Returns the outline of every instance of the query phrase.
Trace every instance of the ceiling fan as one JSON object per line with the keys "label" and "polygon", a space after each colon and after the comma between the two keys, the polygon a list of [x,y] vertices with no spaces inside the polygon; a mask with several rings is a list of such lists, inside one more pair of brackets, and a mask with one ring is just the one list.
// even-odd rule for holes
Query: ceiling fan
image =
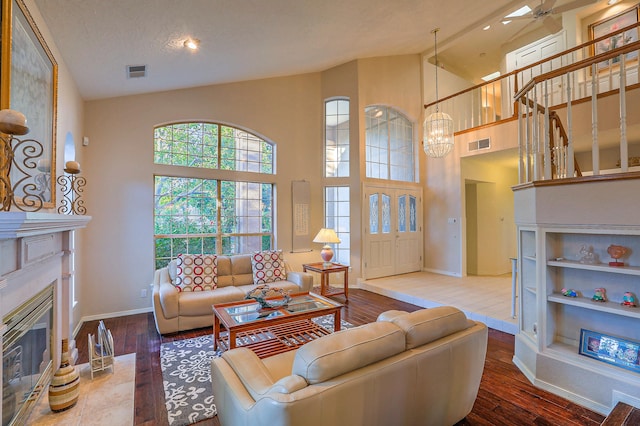
{"label": "ceiling fan", "polygon": [[555,34],[562,29],[562,24],[553,16],[571,10],[589,5],[599,0],[574,0],[562,5],[554,7],[556,0],[540,0],[539,4],[532,2],[528,4],[531,11],[521,16],[505,17],[502,21],[532,20],[509,39],[512,40],[529,26],[537,22],[541,22],[550,34]]}

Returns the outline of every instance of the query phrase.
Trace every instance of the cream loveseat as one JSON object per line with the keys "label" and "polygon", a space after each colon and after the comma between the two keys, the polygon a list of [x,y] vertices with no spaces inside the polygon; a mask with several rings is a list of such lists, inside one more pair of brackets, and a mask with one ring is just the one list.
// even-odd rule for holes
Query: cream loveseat
{"label": "cream loveseat", "polygon": [[[203,291],[180,291],[175,284],[178,272],[175,259],[170,262],[168,266],[155,271],[153,286],[153,311],[157,329],[160,334],[164,334],[209,326],[213,326],[212,304],[243,300],[247,292],[256,287],[251,254],[229,256],[217,255],[217,288]],[[289,290],[293,293],[308,292],[313,288],[313,277],[307,273],[283,270],[287,280],[268,283],[269,286]]]}
{"label": "cream loveseat", "polygon": [[461,420],[471,411],[478,392],[485,361],[488,331],[485,324],[469,320],[459,309],[447,306],[412,312],[390,311],[381,314],[376,322],[328,335],[306,344],[296,350],[261,359],[247,348],[233,349],[212,360],[211,373],[214,399],[222,426],[267,426],[302,425],[306,426],[409,425],[452,425]]}

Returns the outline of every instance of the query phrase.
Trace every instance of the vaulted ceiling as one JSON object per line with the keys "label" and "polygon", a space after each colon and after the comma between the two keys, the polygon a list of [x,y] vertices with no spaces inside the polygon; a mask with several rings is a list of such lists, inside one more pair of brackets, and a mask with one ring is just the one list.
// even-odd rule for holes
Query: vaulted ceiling
{"label": "vaulted ceiling", "polygon": [[[522,21],[501,25],[502,17],[524,5],[523,0],[490,0],[480,1],[458,0],[348,0],[34,0],[40,11],[84,99],[88,100],[198,86],[320,71],[358,58],[431,52],[434,44],[432,30],[439,27],[438,38],[439,59],[471,81],[496,70],[503,55],[504,44],[528,22]],[[128,65],[147,65],[147,76],[142,78],[127,78]],[[183,46],[189,36],[200,40],[200,50],[193,52]],[[534,23],[526,31],[539,31],[542,25]],[[481,29],[490,23],[493,27],[485,32]],[[561,4],[572,0],[556,0]]]}

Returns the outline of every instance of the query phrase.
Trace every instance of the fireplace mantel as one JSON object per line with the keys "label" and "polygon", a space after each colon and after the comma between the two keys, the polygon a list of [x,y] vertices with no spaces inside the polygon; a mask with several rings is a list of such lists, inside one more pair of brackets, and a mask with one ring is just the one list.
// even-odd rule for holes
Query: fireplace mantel
{"label": "fireplace mantel", "polygon": [[4,360],[0,367],[0,415],[4,419],[15,415],[19,424],[26,417],[48,382],[53,366],[59,365],[62,339],[68,339],[70,347],[77,353],[71,334],[71,323],[72,297],[70,281],[75,277],[72,258],[74,254],[73,231],[86,226],[92,217],[88,216],[35,212],[0,212],[0,352],[4,352],[5,321],[14,316],[14,312],[28,306],[28,302],[49,288],[52,296],[52,317],[50,333],[50,349],[43,351],[43,357],[50,359],[47,367],[42,373],[42,381],[32,388],[33,392],[16,413],[7,402],[13,401],[13,397],[5,398],[5,375],[3,370]]}
{"label": "fireplace mantel", "polygon": [[67,215],[50,213],[32,212],[0,212],[0,239],[9,239],[71,230],[84,227],[91,220],[91,216],[73,215]]}

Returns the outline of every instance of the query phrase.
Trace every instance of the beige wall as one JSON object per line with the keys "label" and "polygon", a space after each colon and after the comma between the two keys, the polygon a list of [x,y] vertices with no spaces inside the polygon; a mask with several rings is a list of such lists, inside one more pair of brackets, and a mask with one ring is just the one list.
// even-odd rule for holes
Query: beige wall
{"label": "beige wall", "polygon": [[[151,299],[140,297],[141,289],[148,289],[153,277],[153,178],[154,174],[193,175],[193,169],[153,165],[153,127],[161,124],[178,121],[217,121],[248,129],[276,143],[276,173],[273,177],[277,193],[276,246],[285,252],[294,269],[300,269],[300,264],[315,257],[310,254],[300,255],[291,253],[291,181],[304,179],[311,182],[312,193],[311,210],[311,229],[320,229],[322,218],[322,194],[319,187],[322,162],[322,104],[320,100],[320,74],[307,74],[298,76],[188,89],[88,102],[86,109],[86,131],[91,140],[86,156],[87,204],[94,218],[84,235],[86,246],[93,254],[85,261],[87,279],[91,279],[90,294],[83,301],[83,315],[99,315],[149,308]],[[197,170],[194,174],[199,177],[234,179],[234,172]]]}
{"label": "beige wall", "polygon": [[[423,174],[424,155],[421,148],[422,128],[422,101],[420,88],[421,82],[421,63],[420,55],[404,55],[391,57],[363,59],[358,61],[359,113],[359,136],[360,140],[359,149],[360,165],[359,174],[354,176],[358,190],[354,200],[362,200],[362,182],[366,181],[365,154],[365,134],[366,126],[363,112],[367,106],[378,105],[393,106],[407,116],[414,124],[414,133],[416,164],[420,183],[402,183],[409,187],[421,187],[424,181]],[[352,221],[356,219],[359,236],[364,232],[364,227],[368,222],[368,218],[362,217],[363,213],[362,203],[352,203],[357,210],[352,212]],[[361,266],[366,259],[359,257],[358,261]],[[362,245],[359,237],[358,246]]]}
{"label": "beige wall", "polygon": [[[360,200],[359,161],[359,121],[360,113],[359,102],[358,79],[359,61],[354,60],[342,65],[332,68],[321,73],[322,85],[321,91],[322,95],[321,100],[322,104],[329,99],[338,97],[350,99],[350,111],[349,133],[350,147],[349,158],[350,176],[345,178],[324,178],[324,169],[322,165],[319,174],[321,178],[321,186],[317,188],[320,193],[317,199],[324,200],[323,187],[328,186],[349,186],[351,200]],[[360,203],[350,203],[350,234],[351,244],[350,281],[355,282],[356,278],[361,275],[360,265],[361,253],[361,235],[359,223]],[[329,278],[331,283],[338,283],[342,278],[342,274],[331,274]],[[324,211],[322,205],[314,213],[320,216],[320,223],[322,223]],[[315,244],[314,261],[318,261],[320,245]],[[324,151],[321,156],[324,160]]]}
{"label": "beige wall", "polygon": [[[425,270],[456,276],[464,275],[466,245],[464,239],[464,212],[464,192],[465,178],[491,182],[495,180],[482,177],[466,176],[461,170],[462,158],[487,155],[508,149],[514,149],[518,147],[516,121],[511,121],[499,126],[492,126],[456,135],[454,151],[447,156],[439,159],[428,158],[426,163],[425,201],[424,205],[425,217]],[[468,152],[468,142],[484,138],[491,138],[491,149],[482,151]]]}
{"label": "beige wall", "polygon": [[[323,219],[323,188],[325,184],[350,186],[353,201],[360,198],[362,172],[358,167],[360,136],[356,123],[363,122],[358,114],[368,104],[395,105],[418,123],[421,109],[419,55],[377,58],[351,62],[326,72],[141,95],[86,102],[86,132],[91,144],[86,148],[87,207],[94,218],[84,235],[85,245],[92,254],[85,262],[86,279],[92,281],[83,302],[83,315],[88,317],[149,309],[149,298],[139,298],[142,289],[149,289],[153,271],[153,174],[193,174],[194,170],[153,165],[153,126],[175,121],[194,120],[217,121],[248,129],[276,143],[277,173],[273,178],[277,189],[277,247],[283,250],[294,269],[301,270],[301,263],[318,260],[320,246],[307,253],[291,253],[291,181],[304,179],[311,183],[311,230],[320,229]],[[347,179],[323,179],[323,100],[336,96],[350,97],[355,118],[352,127],[352,177]],[[352,283],[360,274],[360,203],[352,203]],[[231,171],[195,171],[199,177],[234,178]]]}
{"label": "beige wall", "polygon": [[[55,177],[59,176],[64,173],[64,145],[67,133],[73,134],[76,150],[76,160],[83,166],[83,154],[82,145],[84,110],[84,104],[76,85],[38,9],[32,0],[25,0],[25,3],[48,46],[58,65],[58,84],[56,139],[57,143],[55,160]],[[83,295],[85,284],[81,278],[83,268],[84,252],[81,242],[81,237],[85,230],[77,230],[76,235],[76,291],[76,300],[80,300]],[[80,304],[73,306],[72,319],[72,324],[70,324],[70,335],[81,319]],[[60,186],[56,185],[56,205],[61,206],[62,195]],[[56,208],[46,211],[52,214],[57,212]]]}
{"label": "beige wall", "polygon": [[[466,238],[464,246],[467,250],[466,256],[462,255],[462,273],[467,265],[467,274],[484,275],[496,275],[508,273],[511,269],[511,264],[509,258],[517,256],[517,236],[514,218],[514,196],[511,188],[518,183],[518,171],[516,167],[506,166],[494,161],[485,161],[478,157],[461,158],[462,179],[465,181],[464,212],[469,213],[466,203],[470,202],[475,211],[472,215],[465,214],[461,221],[461,228],[465,230],[463,234]],[[470,193],[465,190],[471,189]]]}

